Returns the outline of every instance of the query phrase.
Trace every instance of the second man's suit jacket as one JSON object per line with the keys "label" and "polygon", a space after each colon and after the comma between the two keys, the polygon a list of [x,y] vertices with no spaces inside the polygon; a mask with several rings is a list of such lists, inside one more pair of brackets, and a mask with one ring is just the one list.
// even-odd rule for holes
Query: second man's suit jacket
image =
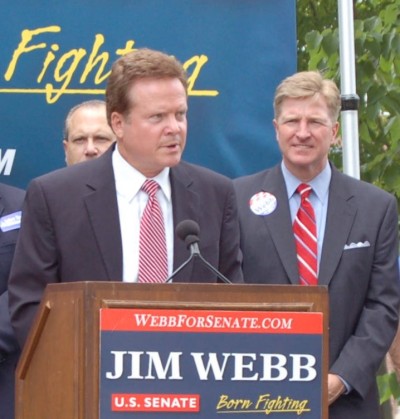
{"label": "second man's suit jacket", "polygon": [[[47,284],[58,282],[81,281],[121,281],[123,269],[121,231],[119,219],[114,175],[112,167],[112,148],[98,159],[59,170],[33,180],[28,188],[24,206],[21,229],[9,282],[10,306],[12,323],[20,343],[24,343],[39,302]],[[221,175],[201,167],[182,162],[170,171],[174,227],[182,220],[191,219],[200,225],[200,249],[204,258],[233,282],[242,282],[241,261],[239,246],[239,228],[236,203],[232,181]],[[217,282],[217,277],[196,260],[174,277],[174,282]],[[190,256],[183,240],[174,238],[174,270]]]}
{"label": "second man's suit jacket", "polygon": [[[328,286],[330,306],[329,370],[345,379],[354,388],[348,395],[342,396],[330,407],[330,419],[375,419],[379,417],[377,391],[375,380],[377,370],[395,334],[398,319],[399,295],[397,205],[393,196],[369,184],[348,177],[332,167],[332,176],[329,188],[329,200],[324,238],[319,269],[319,285]],[[238,202],[243,260],[243,274],[246,283],[286,284],[298,284],[297,258],[287,192],[280,164],[272,169],[234,180]],[[256,215],[250,210],[249,201],[252,196],[261,191],[269,192],[277,198],[277,208],[269,215]]]}

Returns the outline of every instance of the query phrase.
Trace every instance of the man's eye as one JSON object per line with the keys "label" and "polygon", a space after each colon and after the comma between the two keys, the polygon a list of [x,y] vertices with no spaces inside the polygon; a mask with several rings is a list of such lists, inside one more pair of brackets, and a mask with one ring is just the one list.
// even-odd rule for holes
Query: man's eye
{"label": "man's eye", "polygon": [[177,112],[176,117],[177,120],[179,121],[183,121],[185,119],[186,115],[186,111],[179,111],[181,112]]}
{"label": "man's eye", "polygon": [[105,137],[99,137],[95,139],[95,142],[100,143],[107,143],[112,141],[111,138]]}
{"label": "man's eye", "polygon": [[317,127],[327,125],[323,122],[325,121],[318,120],[314,120],[310,122],[312,126],[313,126]]}
{"label": "man's eye", "polygon": [[153,115],[149,118],[153,121],[160,121],[162,119],[163,115],[161,114],[157,114]]}

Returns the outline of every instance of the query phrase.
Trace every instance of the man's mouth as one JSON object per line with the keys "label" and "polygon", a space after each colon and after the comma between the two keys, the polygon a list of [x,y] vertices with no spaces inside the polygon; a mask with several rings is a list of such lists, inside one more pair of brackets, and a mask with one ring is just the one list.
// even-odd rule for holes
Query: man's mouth
{"label": "man's mouth", "polygon": [[309,149],[313,148],[313,146],[309,144],[294,144],[293,146],[294,148],[303,149]]}

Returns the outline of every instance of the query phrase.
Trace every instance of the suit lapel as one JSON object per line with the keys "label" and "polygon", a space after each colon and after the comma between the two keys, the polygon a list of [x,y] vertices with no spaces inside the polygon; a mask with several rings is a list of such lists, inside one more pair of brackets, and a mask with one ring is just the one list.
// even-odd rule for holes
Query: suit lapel
{"label": "suit lapel", "polygon": [[[332,166],[332,177],[329,192],[329,199],[325,231],[319,271],[319,285],[328,285],[339,263],[356,214],[356,207],[352,195],[347,186],[346,177]],[[264,217],[265,226],[269,231],[282,263],[291,283],[298,284],[298,276],[296,251],[292,228],[287,192],[280,165],[268,171],[261,189],[272,194],[277,198],[277,209],[269,215]]]}
{"label": "suit lapel", "polygon": [[[5,207],[2,195],[0,193],[0,218],[1,218],[5,210]],[[0,228],[0,238],[1,240],[4,236],[2,235],[4,234],[2,230]]]}
{"label": "suit lapel", "polygon": [[283,176],[281,171],[280,164],[269,171],[262,186],[263,190],[272,194],[277,198],[277,207],[274,212],[264,217],[266,227],[269,231],[282,263],[291,283],[298,284],[297,259],[289,206],[287,192]]}
{"label": "suit lapel", "polygon": [[1,217],[5,209],[3,198],[1,194],[0,195],[0,217]]}
{"label": "suit lapel", "polygon": [[[201,211],[199,195],[193,190],[194,182],[189,172],[185,163],[181,162],[178,166],[171,168],[170,174],[172,197],[174,228],[175,229],[178,223],[184,220],[191,220],[199,222],[198,212]],[[174,234],[174,257],[173,270],[177,269],[190,255],[190,251],[186,247],[185,243]],[[187,281],[191,277],[193,266],[191,262],[185,269],[175,276],[174,281],[177,282]]]}
{"label": "suit lapel", "polygon": [[338,170],[332,167],[332,176],[329,191],[329,199],[323,245],[320,263],[319,276],[319,283],[322,285],[328,285],[334,274],[339,263],[353,223],[357,210],[352,194],[348,189],[345,175],[341,174]]}
{"label": "suit lapel", "polygon": [[97,159],[96,163],[93,167],[92,175],[87,182],[87,193],[84,197],[88,219],[93,229],[96,239],[98,248],[102,257],[109,279],[115,281],[122,280],[122,243],[120,231],[119,215],[116,194],[115,182],[111,159],[113,147],[103,156]]}

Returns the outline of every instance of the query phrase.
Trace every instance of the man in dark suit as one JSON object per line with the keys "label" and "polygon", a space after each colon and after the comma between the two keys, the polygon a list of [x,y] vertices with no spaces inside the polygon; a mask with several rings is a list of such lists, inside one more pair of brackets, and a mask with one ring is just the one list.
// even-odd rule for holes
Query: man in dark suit
{"label": "man in dark suit", "polygon": [[[238,216],[233,186],[230,179],[203,168],[180,161],[185,144],[187,125],[186,118],[187,108],[186,75],[181,65],[174,57],[155,51],[144,49],[129,53],[115,62],[106,88],[107,118],[117,138],[117,143],[98,159],[73,165],[33,180],[27,191],[20,235],[9,281],[10,307],[12,323],[21,346],[25,341],[35,312],[47,283],[94,280],[135,282],[139,280],[139,244],[141,216],[149,200],[146,193],[140,188],[150,178],[160,186],[156,194],[165,227],[165,243],[167,251],[167,274],[171,274],[189,255],[184,242],[174,238],[175,225],[188,218],[197,221],[200,227],[200,248],[204,257],[233,282],[242,282]],[[218,278],[196,260],[175,277],[173,281],[196,282],[216,282]]]}
{"label": "man in dark suit", "polygon": [[[331,145],[335,143],[339,126],[337,121],[340,109],[340,95],[336,85],[316,72],[300,72],[284,80],[277,89],[274,102],[276,135],[283,157],[282,163],[273,168],[235,181],[238,202],[243,258],[243,273],[246,283],[300,284],[299,274],[305,267],[310,275],[316,274],[318,285],[328,286],[330,305],[330,332],[328,391],[330,419],[375,419],[379,417],[376,372],[388,349],[396,331],[399,305],[397,219],[396,198],[374,186],[342,174],[328,162],[328,153]],[[308,243],[308,256],[302,256],[303,250],[297,250],[298,233],[294,234],[293,223],[299,221],[300,196],[295,192],[300,184],[310,185],[312,189],[309,199],[313,208],[307,215],[316,225],[316,233],[309,232],[317,246]],[[316,269],[311,267],[316,258]]]}
{"label": "man in dark suit", "polygon": [[7,284],[12,260],[14,253],[15,245],[20,227],[21,209],[24,196],[24,191],[17,188],[5,185],[0,183],[0,419],[14,419],[14,377],[16,364],[20,353],[19,347],[11,326],[8,305],[8,297]]}

